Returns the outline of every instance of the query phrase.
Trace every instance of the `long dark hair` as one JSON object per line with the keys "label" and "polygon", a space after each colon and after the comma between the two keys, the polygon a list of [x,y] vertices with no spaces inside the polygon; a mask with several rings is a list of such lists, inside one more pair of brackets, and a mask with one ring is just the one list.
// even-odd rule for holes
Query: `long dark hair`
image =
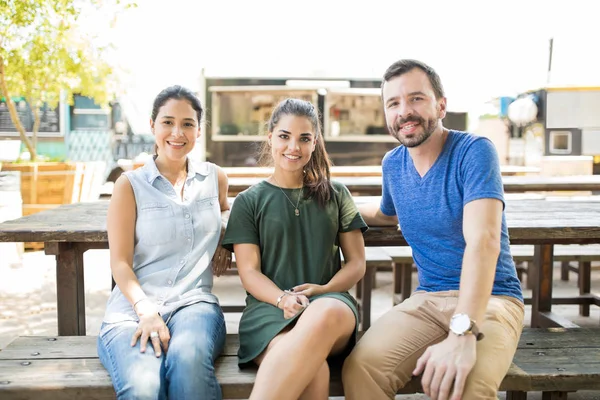
{"label": "long dark hair", "polygon": [[[187,100],[190,104],[197,114],[198,123],[200,124],[204,113],[204,111],[200,101],[196,95],[191,90],[179,85],[175,85],[166,88],[159,93],[154,100],[151,115],[151,120],[155,122],[161,107],[168,101],[172,99],[179,100]],[[155,143],[154,148],[154,153],[157,154],[158,147]]]}
{"label": "long dark hair", "polygon": [[[268,132],[272,132],[283,116],[288,115],[292,115],[307,118],[311,123],[317,139],[315,149],[309,161],[304,168],[304,175],[303,184],[307,189],[306,198],[315,198],[319,205],[324,206],[331,198],[333,188],[330,181],[330,170],[332,164],[324,145],[318,112],[312,103],[299,99],[293,98],[289,98],[280,102],[274,109],[268,122],[267,126]],[[262,164],[272,164],[271,149],[267,141],[262,146],[259,159]]]}

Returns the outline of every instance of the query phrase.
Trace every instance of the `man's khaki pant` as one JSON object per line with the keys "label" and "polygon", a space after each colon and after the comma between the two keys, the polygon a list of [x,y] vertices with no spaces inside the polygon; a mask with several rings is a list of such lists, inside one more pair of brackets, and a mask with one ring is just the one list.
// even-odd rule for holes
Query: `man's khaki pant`
{"label": "man's khaki pant", "polygon": [[[431,293],[419,291],[378,319],[362,337],[343,365],[343,382],[346,400],[374,400],[393,399],[398,390],[410,380],[418,359],[429,346],[440,342],[448,336],[448,325],[458,303],[458,291],[452,291]],[[479,329],[485,336],[482,340],[477,342],[477,358],[476,363],[467,380],[464,393],[460,400],[473,400],[496,399],[499,386],[510,366],[523,328],[524,306],[518,299],[505,296],[492,296],[489,301],[484,322],[478,322]]]}

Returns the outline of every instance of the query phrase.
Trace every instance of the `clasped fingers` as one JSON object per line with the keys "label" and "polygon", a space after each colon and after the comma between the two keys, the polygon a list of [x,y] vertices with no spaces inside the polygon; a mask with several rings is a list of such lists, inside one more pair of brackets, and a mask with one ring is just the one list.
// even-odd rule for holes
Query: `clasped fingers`
{"label": "clasped fingers", "polygon": [[283,308],[284,314],[284,318],[289,319],[293,317],[305,308],[303,301],[300,296],[292,295],[285,296]]}

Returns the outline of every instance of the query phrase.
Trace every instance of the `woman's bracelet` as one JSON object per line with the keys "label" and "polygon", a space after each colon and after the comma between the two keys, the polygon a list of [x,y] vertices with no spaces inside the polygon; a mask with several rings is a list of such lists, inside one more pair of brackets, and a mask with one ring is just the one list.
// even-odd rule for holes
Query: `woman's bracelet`
{"label": "woman's bracelet", "polygon": [[144,297],[136,301],[133,305],[133,308],[135,312],[135,309],[138,303],[142,302],[140,301],[148,300],[148,298],[146,297]]}
{"label": "woman's bracelet", "polygon": [[276,307],[279,308],[279,305],[282,300],[285,296],[289,295],[290,294],[286,291],[284,291],[277,299],[276,303]]}

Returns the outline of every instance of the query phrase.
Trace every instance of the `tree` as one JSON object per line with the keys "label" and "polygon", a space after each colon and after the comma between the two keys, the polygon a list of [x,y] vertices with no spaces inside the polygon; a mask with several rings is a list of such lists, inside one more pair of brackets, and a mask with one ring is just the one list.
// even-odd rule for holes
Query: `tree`
{"label": "tree", "polygon": [[[66,101],[71,105],[74,93],[92,97],[99,105],[107,105],[113,95],[116,82],[116,75],[114,69],[106,60],[105,56],[110,47],[98,45],[97,41],[83,30],[80,24],[80,17],[92,7],[99,9],[112,5],[116,15],[115,5],[127,8],[131,4],[124,4],[119,0],[115,0],[109,5],[102,0],[0,0],[0,94],[4,97],[13,123],[31,155],[32,160],[36,159],[37,134],[41,123],[39,112],[42,106],[57,107],[62,95],[66,97]],[[32,111],[34,122],[30,140],[17,112],[13,99],[16,95],[25,98]]]}

